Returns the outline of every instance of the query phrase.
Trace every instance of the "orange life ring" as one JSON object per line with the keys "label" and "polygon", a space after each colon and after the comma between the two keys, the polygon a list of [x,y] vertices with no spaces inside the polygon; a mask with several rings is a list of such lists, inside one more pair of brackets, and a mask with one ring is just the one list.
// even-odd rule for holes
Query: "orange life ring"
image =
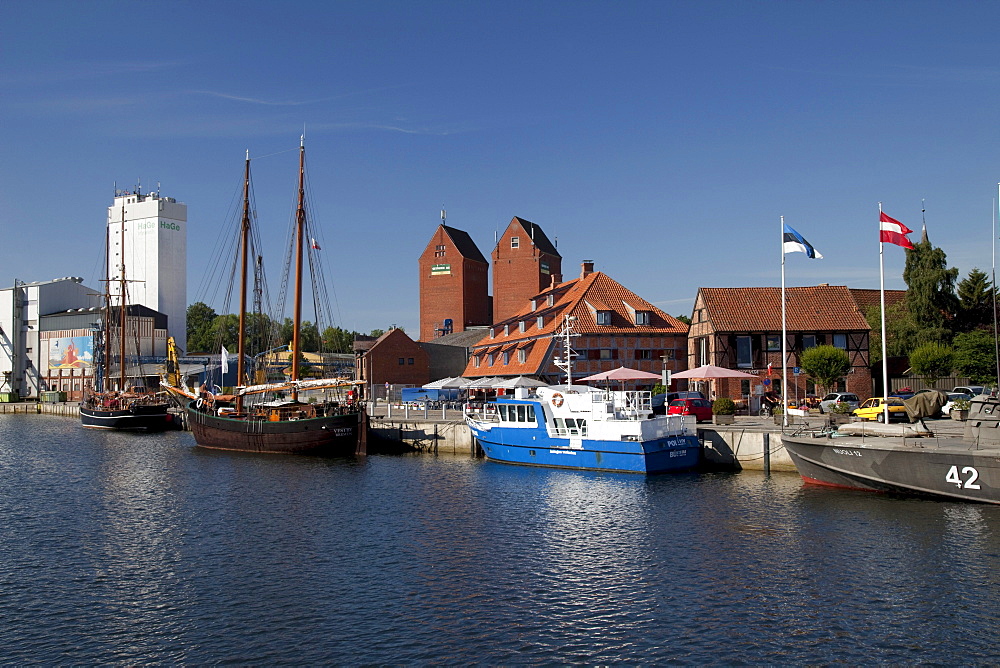
{"label": "orange life ring", "polygon": [[564,400],[563,394],[556,392],[551,396],[551,402],[554,407],[562,407]]}

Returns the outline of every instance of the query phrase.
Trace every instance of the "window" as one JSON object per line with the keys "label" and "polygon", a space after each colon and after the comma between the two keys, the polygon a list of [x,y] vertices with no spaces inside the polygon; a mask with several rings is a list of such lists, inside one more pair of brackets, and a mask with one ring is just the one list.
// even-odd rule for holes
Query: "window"
{"label": "window", "polygon": [[401,365],[405,365],[405,358],[401,358],[403,357],[399,358],[398,359],[398,364]]}
{"label": "window", "polygon": [[408,358],[408,365],[414,365],[415,361],[415,359],[411,357],[412,358]]}
{"label": "window", "polygon": [[772,352],[781,350],[781,345],[780,336],[776,335],[766,335],[766,341],[767,351]]}
{"label": "window", "polygon": [[517,351],[517,359],[518,363],[522,364],[526,363],[527,359],[527,353],[525,349],[521,349]]}
{"label": "window", "polygon": [[473,364],[476,369],[480,366],[481,359],[478,355],[473,357]]}
{"label": "window", "polygon": [[752,340],[750,336],[736,336],[737,362],[737,367],[748,368],[752,367]]}
{"label": "window", "polygon": [[436,245],[435,250],[434,257],[444,257],[446,253],[445,252],[446,248],[445,245]]}
{"label": "window", "polygon": [[555,302],[555,294],[551,294],[547,296],[547,305],[549,306],[553,306]]}
{"label": "window", "polygon": [[617,350],[611,349],[600,349],[598,352],[598,359],[605,360],[617,359]]}
{"label": "window", "polygon": [[488,366],[493,366],[494,362],[494,354],[489,354],[487,357],[487,362]]}
{"label": "window", "polygon": [[519,324],[519,332],[523,333],[527,330],[527,325],[526,321],[520,321]]}
{"label": "window", "polygon": [[697,345],[698,365],[703,366],[709,364],[709,358],[708,341],[707,337],[701,337],[697,339]]}
{"label": "window", "polygon": [[515,236],[511,238],[511,247],[512,249],[519,248],[519,237]]}
{"label": "window", "polygon": [[611,311],[603,310],[599,310],[597,313],[597,325],[610,326],[611,324]]}
{"label": "window", "polygon": [[502,355],[502,361],[503,365],[509,365],[510,355],[509,351],[504,351]]}
{"label": "window", "polygon": [[538,316],[536,322],[536,326],[540,329],[544,327],[544,316]]}
{"label": "window", "polygon": [[751,381],[748,379],[741,380],[740,389],[741,395],[745,396],[749,395],[751,391],[751,387],[750,385]]}
{"label": "window", "polygon": [[817,346],[817,339],[816,335],[802,335],[802,349],[805,350]]}
{"label": "window", "polygon": [[833,346],[839,348],[843,350],[847,350],[847,338],[846,334],[833,334]]}
{"label": "window", "polygon": [[634,351],[636,360],[648,360],[653,359],[653,351],[644,349],[637,349]]}
{"label": "window", "polygon": [[635,324],[638,326],[646,326],[650,325],[651,319],[650,312],[646,311],[636,311],[635,316]]}

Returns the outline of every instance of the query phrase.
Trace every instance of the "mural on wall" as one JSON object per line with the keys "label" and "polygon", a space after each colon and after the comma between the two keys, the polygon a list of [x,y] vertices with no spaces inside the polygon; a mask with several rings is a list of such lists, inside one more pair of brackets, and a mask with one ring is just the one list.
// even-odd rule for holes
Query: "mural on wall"
{"label": "mural on wall", "polygon": [[93,365],[93,336],[79,336],[77,337],[66,337],[49,339],[49,369],[91,369]]}

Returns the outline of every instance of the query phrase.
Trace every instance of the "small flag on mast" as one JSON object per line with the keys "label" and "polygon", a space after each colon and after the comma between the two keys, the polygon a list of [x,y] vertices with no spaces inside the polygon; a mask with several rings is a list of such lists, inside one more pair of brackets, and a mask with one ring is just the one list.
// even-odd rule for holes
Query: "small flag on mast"
{"label": "small flag on mast", "polygon": [[221,351],[221,366],[222,374],[228,373],[228,352],[224,346],[222,346]]}
{"label": "small flag on mast", "polygon": [[784,227],[783,237],[783,252],[787,253],[792,252],[804,252],[809,258],[816,259],[822,259],[823,257],[806,239],[791,227],[786,224],[782,226]]}
{"label": "small flag on mast", "polygon": [[905,236],[914,232],[900,222],[890,217],[884,213],[880,213],[880,242],[885,243],[890,243],[901,246],[908,249],[914,249],[912,242]]}
{"label": "small flag on mast", "polygon": [[318,243],[315,239],[316,238],[311,238],[311,248],[318,250],[321,250],[320,246]]}

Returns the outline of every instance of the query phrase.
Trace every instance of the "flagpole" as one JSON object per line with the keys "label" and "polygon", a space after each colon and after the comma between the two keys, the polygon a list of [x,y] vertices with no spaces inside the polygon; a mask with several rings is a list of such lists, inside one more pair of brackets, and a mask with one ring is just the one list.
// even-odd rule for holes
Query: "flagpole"
{"label": "flagpole", "polygon": [[994,200],[994,204],[992,214],[993,221],[992,240],[992,293],[994,324],[995,356],[997,375],[997,383],[995,387],[1000,387],[1000,338],[998,338],[997,308],[996,291],[997,291],[995,266],[996,264],[996,244],[997,234],[996,223],[998,207],[1000,207],[1000,183],[998,183],[998,198]]}
{"label": "flagpole", "polygon": [[784,220],[782,215],[779,220],[781,226],[779,240],[779,244],[781,248],[781,303],[782,325],[782,339],[781,344],[782,372],[782,424],[783,430],[787,425],[787,389],[786,366],[786,342],[787,336],[785,290],[786,292],[785,272],[784,231]]}
{"label": "flagpole", "polygon": [[880,274],[880,294],[881,316],[881,331],[883,386],[883,407],[885,424],[888,424],[888,403],[887,399],[889,394],[887,362],[886,321],[885,289],[884,284],[884,266],[883,251],[884,245],[881,236],[882,203],[879,202],[880,223],[879,244]]}

